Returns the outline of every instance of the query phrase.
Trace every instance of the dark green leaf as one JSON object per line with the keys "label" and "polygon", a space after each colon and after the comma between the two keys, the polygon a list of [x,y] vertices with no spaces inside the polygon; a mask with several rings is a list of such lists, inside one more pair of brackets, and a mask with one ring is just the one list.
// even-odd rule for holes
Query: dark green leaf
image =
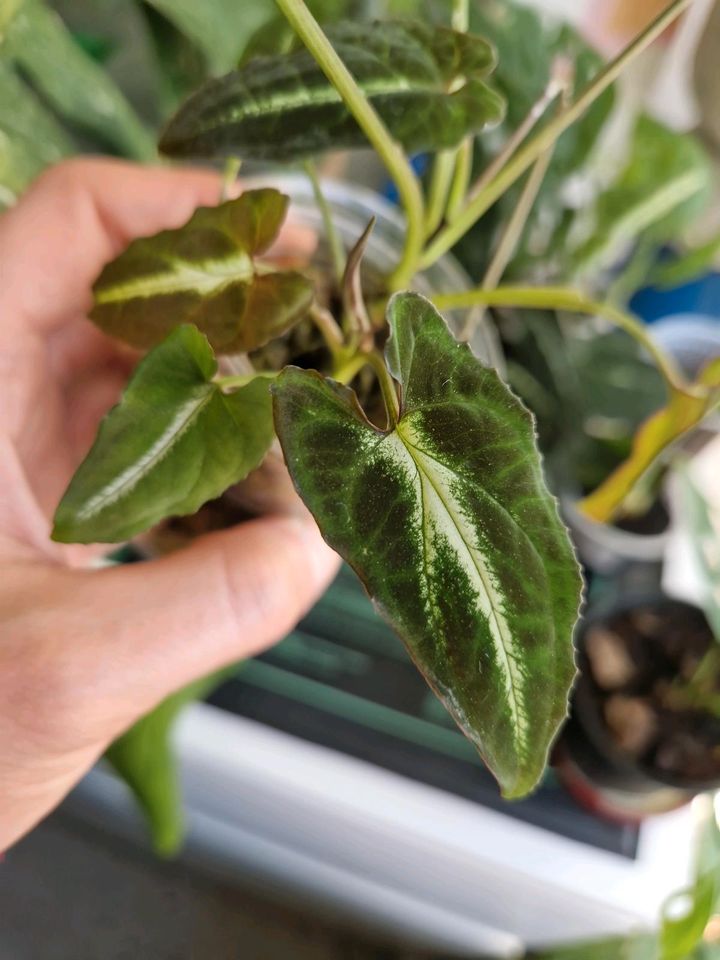
{"label": "dark green leaf", "polygon": [[474,742],[509,798],[526,794],[541,777],[550,743],[567,711],[568,691],[575,672],[571,639],[580,599],[581,581],[570,541],[543,481],[531,416],[492,370],[481,365],[465,345],[458,345],[432,304],[416,294],[400,294],[391,301],[388,317],[392,335],[387,350],[387,361],[402,390],[401,416],[395,428],[383,433],[367,421],[353,392],[312,372],[287,367],[273,387],[276,426],[295,485],[331,545],[355,568],[376,604],[401,636],[414,660],[467,736]]}
{"label": "dark green leaf", "polygon": [[[467,133],[479,131],[503,117],[503,101],[484,82],[494,67],[494,51],[484,39],[414,22],[392,21],[372,24],[346,23],[327,31],[332,43],[393,134],[408,151],[456,146]],[[327,150],[366,146],[365,136],[333,87],[307,50],[301,50],[287,55],[254,58],[244,68],[208,84],[186,102],[167,127],[161,141],[161,150],[172,156],[236,156],[249,159],[288,161]]]}
{"label": "dark green leaf", "polygon": [[231,673],[238,668],[229,668],[211,676],[202,678],[167,698],[150,713],[142,718],[108,748],[105,757],[117,773],[130,788],[147,819],[155,851],[162,856],[171,856],[178,851],[184,837],[184,821],[176,758],[173,749],[171,738],[175,723],[183,709],[195,700],[204,698]]}
{"label": "dark green leaf", "polygon": [[205,334],[216,351],[226,353],[248,352],[287,332],[308,310],[313,294],[311,282],[298,272],[276,272],[254,262],[253,258],[266,252],[277,234],[286,214],[288,199],[274,189],[249,190],[240,197],[215,207],[199,208],[183,227],[133,241],[124,253],[104,268],[94,287],[95,303],[90,316],[104,331],[142,349],[153,346],[162,341],[170,330],[184,323],[193,323]]}
{"label": "dark green leaf", "polygon": [[76,473],[56,512],[53,539],[63,542],[118,542],[129,538],[166,517],[193,513],[205,502],[216,497],[259,465],[274,438],[267,378],[260,376],[232,394],[225,394],[211,379],[216,371],[216,363],[206,338],[190,325],[178,329],[140,362],[119,404],[104,419],[92,449]]}
{"label": "dark green leaf", "polygon": [[98,135],[103,142],[138,160],[151,160],[157,155],[152,138],[142,125],[123,95],[104,69],[96,63],[78,46],[58,15],[36,0],[26,0],[9,27],[4,49],[58,114],[78,128]]}

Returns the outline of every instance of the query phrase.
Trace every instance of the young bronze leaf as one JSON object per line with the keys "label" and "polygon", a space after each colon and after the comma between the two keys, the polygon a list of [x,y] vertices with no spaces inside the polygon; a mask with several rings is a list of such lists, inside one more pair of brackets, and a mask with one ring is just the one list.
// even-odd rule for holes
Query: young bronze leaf
{"label": "young bronze leaf", "polygon": [[[410,20],[369,23],[345,23],[327,31],[332,44],[392,133],[408,151],[449,148],[457,145],[466,135],[500,121],[505,113],[503,99],[484,83],[494,67],[494,52],[485,39]],[[159,148],[170,156],[218,157],[231,155],[254,160],[291,161],[329,149],[349,149],[367,145],[363,134],[337,92],[311,55],[305,49],[288,54],[255,58],[239,70],[211,81],[188,99],[166,127]]]}
{"label": "young bronze leaf", "polygon": [[141,361],[118,405],[112,409],[101,424],[95,443],[73,478],[57,510],[52,539],[63,542],[121,542],[169,516],[189,514],[247,476],[261,462],[273,439],[272,413],[267,378],[260,376],[232,394],[225,394],[212,380],[217,365],[207,339],[189,324],[178,329]]}
{"label": "young bronze leaf", "polygon": [[433,306],[417,294],[400,294],[391,301],[388,317],[392,335],[385,356],[402,392],[400,417],[393,430],[381,431],[367,421],[352,391],[313,372],[287,367],[273,386],[275,423],[293,480],[328,542],[355,568],[377,606],[402,637],[413,659],[467,736],[475,743],[508,798],[520,796],[532,789],[542,774],[550,743],[566,713],[568,692],[575,672],[571,640],[582,590],[578,567],[554,500],[545,489],[531,415],[494,373],[474,358],[467,346],[458,344]]}
{"label": "young bronze leaf", "polygon": [[254,258],[265,253],[279,232],[287,210],[288,198],[273,189],[249,190],[238,198],[213,207],[199,208],[183,227],[136,240],[116,259],[105,267],[94,285],[95,303],[90,316],[101,329],[141,349],[149,348],[161,342],[171,330],[184,323],[192,323],[203,332],[217,353],[248,352],[287,332],[307,311],[313,298],[311,281],[296,271],[277,272],[255,262]]}

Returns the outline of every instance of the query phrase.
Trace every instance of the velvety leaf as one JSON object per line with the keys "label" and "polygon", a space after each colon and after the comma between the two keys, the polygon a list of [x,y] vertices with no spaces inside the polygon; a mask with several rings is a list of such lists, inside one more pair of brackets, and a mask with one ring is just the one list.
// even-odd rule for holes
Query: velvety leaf
{"label": "velvety leaf", "polygon": [[74,476],[56,512],[53,539],[63,542],[120,542],[170,516],[190,514],[240,480],[260,464],[274,437],[267,378],[260,376],[232,394],[226,394],[211,380],[218,367],[206,338],[191,326],[182,326],[140,362],[122,398],[101,423],[96,442]]}
{"label": "velvety leaf", "polygon": [[[407,150],[437,149],[456,146],[466,134],[480,130],[503,117],[503,100],[484,83],[494,65],[494,51],[484,39],[421,23],[390,21],[369,24],[346,23],[327,30],[333,45],[391,131]],[[252,59],[245,67],[200,88],[171,120],[161,139],[160,150],[172,156],[236,156],[249,159],[289,161],[330,149],[345,149],[366,146],[365,136],[312,56],[304,49],[290,54]]]}
{"label": "velvety leaf", "polygon": [[96,63],[76,43],[58,15],[37,0],[26,0],[8,29],[4,51],[18,66],[57,113],[78,128],[99,136],[104,143],[117,149],[126,155],[139,160],[151,160],[157,155],[153,141],[121,92],[103,68]]}
{"label": "velvety leaf", "polygon": [[630,456],[591,494],[580,502],[579,507],[590,518],[599,522],[608,522],[612,520],[631,491],[664,450],[701,422],[704,418],[720,401],[720,363],[710,363],[699,379],[698,386],[708,388],[699,395],[692,395],[680,389],[671,389],[667,405],[651,416],[640,428],[635,436]]}
{"label": "velvety leaf", "polygon": [[283,334],[306,314],[314,296],[310,280],[295,271],[277,272],[255,263],[253,258],[267,251],[283,223],[289,199],[272,189],[247,191],[238,198],[214,207],[199,208],[183,227],[136,240],[118,258],[105,267],[94,286],[95,302],[90,318],[106,332],[142,349],[160,343],[170,331],[182,323],[191,323],[201,329],[217,352],[238,353],[250,351]]}
{"label": "velvety leaf", "polygon": [[566,713],[568,691],[575,672],[571,639],[581,593],[581,579],[569,539],[543,481],[531,415],[492,371],[475,359],[466,345],[458,344],[431,303],[416,294],[400,294],[391,301],[388,316],[392,336],[386,351],[388,364],[402,391],[401,415],[395,427],[383,432],[367,421],[352,391],[315,373],[287,367],[273,386],[276,427],[294,483],[329,544],[355,568],[378,608],[403,639],[413,659],[467,736],[474,742],[508,797],[525,795],[541,777],[551,740]]}
{"label": "velvety leaf", "polygon": [[167,698],[150,713],[138,721],[107,749],[105,758],[131,790],[146,818],[156,853],[162,856],[172,856],[180,848],[184,835],[184,820],[176,760],[171,739],[175,724],[184,708],[192,702],[206,696],[237,668],[230,668],[200,679]]}

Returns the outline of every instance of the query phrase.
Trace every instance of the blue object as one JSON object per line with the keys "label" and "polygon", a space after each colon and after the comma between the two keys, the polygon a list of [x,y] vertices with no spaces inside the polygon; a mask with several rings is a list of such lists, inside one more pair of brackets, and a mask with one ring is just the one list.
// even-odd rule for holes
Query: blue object
{"label": "blue object", "polygon": [[[416,174],[421,176],[428,170],[430,159],[428,154],[420,154],[411,158],[411,165]],[[390,180],[388,180],[383,193],[386,199],[395,205],[399,204],[399,194],[396,185]]]}
{"label": "blue object", "polygon": [[698,279],[673,288],[665,289],[650,287],[641,290],[631,299],[630,306],[632,312],[649,324],[680,314],[700,316],[720,322],[720,273],[712,272]]}

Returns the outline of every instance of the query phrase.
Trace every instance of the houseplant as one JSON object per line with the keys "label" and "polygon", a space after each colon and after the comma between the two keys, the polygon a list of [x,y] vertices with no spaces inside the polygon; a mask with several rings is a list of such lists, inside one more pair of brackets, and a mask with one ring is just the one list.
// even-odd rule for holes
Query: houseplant
{"label": "houseplant", "polygon": [[[63,499],[56,516],[55,539],[84,542],[125,540],[166,516],[191,512],[258,467],[273,440],[271,386],[277,431],[293,480],[330,542],[354,566],[435,689],[488,762],[508,797],[531,790],[542,772],[549,745],[566,711],[567,695],[574,672],[571,638],[581,587],[572,549],[543,482],[531,416],[496,375],[453,338],[433,305],[415,294],[399,292],[435,262],[521,175],[542,162],[556,140],[691,0],[679,0],[575,99],[569,98],[569,78],[555,78],[554,99],[568,99],[536,135],[509,151],[487,182],[469,187],[466,204],[439,229],[428,229],[424,197],[403,149],[436,148],[457,172],[471,132],[502,116],[502,102],[486,83],[494,58],[485,40],[465,34],[467,7],[455,4],[453,31],[403,21],[337,28],[330,43],[301,1],[279,0],[278,4],[310,52],[258,59],[193,95],[166,129],[161,145],[168,154],[289,159],[370,140],[396,182],[408,221],[404,247],[385,282],[364,290],[360,268],[367,231],[347,255],[336,245],[335,273],[325,273],[321,300],[303,271],[274,269],[262,258],[285,216],[286,199],[272,189],[249,190],[237,200],[197,211],[186,227],[138,241],[104,270],[96,285],[95,320],[101,328],[148,352]],[[602,314],[636,336],[654,355],[670,389],[671,406],[645,428],[639,449],[599,498],[612,511],[663,446],[703,417],[717,399],[714,374],[689,385],[636,322],[619,310],[563,288],[484,287],[470,292],[448,291],[434,298],[441,309],[511,305]],[[263,345],[305,329],[322,339],[317,373],[291,366],[279,371],[267,363]],[[214,354],[249,355],[256,365],[241,373],[218,375]],[[374,374],[362,412],[355,395],[343,385],[368,376]],[[332,249],[332,216],[325,217]]]}
{"label": "houseplant", "polygon": [[720,558],[718,554],[718,522],[709,505],[691,478],[688,467],[681,467],[675,479],[682,495],[682,512],[694,545],[701,585],[702,610],[656,592],[622,596],[591,611],[580,634],[581,679],[575,691],[573,715],[564,732],[561,771],[574,790],[598,810],[612,816],[633,819],[687,802],[698,792],[720,787],[720,652]]}

